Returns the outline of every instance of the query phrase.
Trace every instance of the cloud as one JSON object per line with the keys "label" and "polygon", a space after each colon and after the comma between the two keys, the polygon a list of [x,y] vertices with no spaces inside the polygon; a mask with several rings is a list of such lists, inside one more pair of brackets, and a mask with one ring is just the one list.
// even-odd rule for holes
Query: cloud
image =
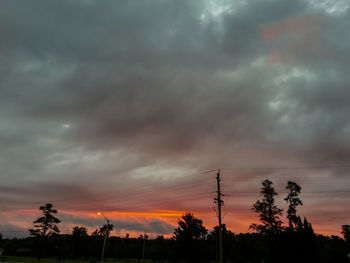
{"label": "cloud", "polygon": [[313,15],[300,16],[290,17],[282,21],[269,24],[262,25],[261,34],[262,39],[267,42],[271,51],[267,58],[267,61],[272,62],[277,62],[282,59],[284,63],[289,61],[287,60],[293,59],[293,56],[300,53],[299,57],[306,56],[320,56],[326,50],[322,45],[322,40],[321,35],[326,29],[325,27],[326,23],[321,19],[323,18]]}
{"label": "cloud", "polygon": [[[142,2],[116,1],[31,1],[21,2],[13,0],[3,1],[0,13],[0,119],[0,174],[3,184],[1,205],[9,210],[35,208],[38,202],[53,202],[59,209],[93,211],[101,209],[136,211],[156,209],[178,210],[193,209],[210,214],[213,198],[200,196],[215,190],[214,175],[200,172],[208,169],[238,167],[294,166],[347,163],[349,158],[348,84],[350,83],[348,71],[349,37],[344,33],[349,25],[349,11],[340,13],[328,12],[306,1],[244,1],[237,3],[204,1],[202,5],[197,1],[146,1]],[[324,171],[307,170],[285,174],[272,171],[261,173],[242,171],[233,172],[223,169],[226,180],[237,177],[237,182],[224,186],[231,190],[238,184],[248,191],[259,188],[256,179],[281,176],[317,179]],[[344,170],[330,169],[325,189],[346,174]],[[248,209],[255,199],[244,201]],[[339,201],[338,215],[344,201]]]}

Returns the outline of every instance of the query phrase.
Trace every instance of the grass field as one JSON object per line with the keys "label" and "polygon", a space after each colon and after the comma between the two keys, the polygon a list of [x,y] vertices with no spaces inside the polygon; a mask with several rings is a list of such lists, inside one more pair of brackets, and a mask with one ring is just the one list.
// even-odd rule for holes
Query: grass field
{"label": "grass field", "polygon": [[[5,258],[5,262],[27,263],[38,263],[37,258],[31,257],[14,257],[8,256]],[[53,258],[42,258],[40,262],[41,263],[56,263],[60,262],[75,263],[88,263],[92,262],[92,261],[82,260],[71,260],[69,259],[65,261],[58,261],[57,259]],[[152,261],[150,260],[139,261],[136,259],[119,260],[113,259],[105,259],[104,262],[109,263],[128,263],[137,262],[152,263]],[[93,261],[94,263],[99,263],[99,261]]]}

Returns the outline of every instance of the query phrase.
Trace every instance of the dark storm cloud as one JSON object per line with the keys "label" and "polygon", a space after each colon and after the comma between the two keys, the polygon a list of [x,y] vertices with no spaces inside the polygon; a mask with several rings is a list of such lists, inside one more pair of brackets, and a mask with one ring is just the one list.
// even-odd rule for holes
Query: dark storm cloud
{"label": "dark storm cloud", "polygon": [[[208,168],[239,166],[284,166],[320,163],[334,164],[348,162],[350,150],[350,130],[348,101],[350,38],[344,33],[349,26],[349,12],[331,14],[311,6],[308,1],[238,1],[234,3],[223,1],[32,1],[12,1],[2,1],[0,11],[0,173],[4,181],[2,197],[7,202],[20,200],[31,194],[31,200],[49,196],[45,199],[59,200],[61,196],[84,195],[87,202],[98,199],[94,194],[112,188],[139,187],[147,185],[161,186],[161,182]],[[251,171],[240,181],[248,189],[244,179],[262,177]],[[24,188],[10,192],[5,189],[17,184],[25,184]],[[59,188],[47,186],[46,182],[63,186]],[[312,176],[315,172],[305,171],[303,176]],[[338,171],[329,170],[330,177]],[[267,172],[272,177],[280,175]],[[129,190],[134,194],[140,190]]]}
{"label": "dark storm cloud", "polygon": [[[27,183],[21,186],[9,186],[1,187],[0,198],[0,207],[2,211],[11,211],[15,209],[22,208],[31,208],[36,209],[40,206],[49,203],[58,204],[59,208],[64,203],[82,200],[82,199],[89,200],[89,197],[94,194],[83,186],[66,184],[58,182],[52,182],[48,183],[40,182],[34,183]],[[45,182],[45,179],[41,180]]]}

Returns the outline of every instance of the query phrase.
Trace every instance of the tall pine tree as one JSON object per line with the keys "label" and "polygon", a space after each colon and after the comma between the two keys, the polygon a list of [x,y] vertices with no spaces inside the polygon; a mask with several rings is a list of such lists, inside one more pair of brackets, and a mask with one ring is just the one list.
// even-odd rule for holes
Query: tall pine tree
{"label": "tall pine tree", "polygon": [[283,210],[277,207],[275,203],[275,196],[279,195],[275,190],[272,182],[268,180],[264,180],[262,183],[262,188],[260,194],[262,200],[257,200],[253,206],[252,210],[259,214],[259,219],[262,224],[252,224],[249,229],[253,229],[258,232],[264,234],[275,234],[281,232],[283,229],[282,225],[282,221],[279,219],[282,214]]}
{"label": "tall pine tree", "polygon": [[301,187],[296,183],[291,181],[288,181],[286,188],[288,190],[288,194],[286,198],[284,200],[288,203],[287,218],[289,221],[289,229],[291,230],[295,229],[300,228],[301,224],[301,220],[299,216],[297,216],[297,209],[296,211],[297,206],[302,205],[303,205],[302,201],[300,200],[299,195],[301,191]]}
{"label": "tall pine tree", "polygon": [[49,203],[48,202],[45,206],[41,206],[39,209],[42,211],[43,215],[44,216],[40,217],[33,222],[34,226],[34,229],[29,229],[31,235],[36,236],[49,236],[54,234],[58,234],[60,231],[57,225],[61,222],[58,218],[57,218],[52,214],[57,214],[57,210],[53,209],[53,205]]}

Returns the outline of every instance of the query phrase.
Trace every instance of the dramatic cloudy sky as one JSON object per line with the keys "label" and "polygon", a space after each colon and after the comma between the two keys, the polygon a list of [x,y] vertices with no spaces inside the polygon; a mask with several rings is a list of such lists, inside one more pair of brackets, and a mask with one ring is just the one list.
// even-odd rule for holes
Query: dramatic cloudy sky
{"label": "dramatic cloudy sky", "polygon": [[250,223],[257,222],[256,216],[250,209],[259,196],[260,181],[266,178],[272,179],[279,194],[277,203],[284,209],[285,183],[291,178],[303,187],[301,197],[305,205],[299,210],[300,216],[307,216],[319,233],[340,235],[341,224],[349,224],[350,170],[350,34],[350,10],[348,0],[234,0],[208,0],[80,1],[0,0],[0,231],[6,236],[23,236],[39,214],[38,206],[51,201],[58,210],[62,232],[69,232],[73,225],[85,225],[91,231],[105,222],[96,212],[103,211],[116,227],[115,235],[147,231],[152,234],[171,234],[178,218],[187,211],[201,218],[208,228],[217,224],[213,201],[215,188],[215,169],[222,168],[222,187],[225,193],[224,221],[234,232],[246,232]]}

